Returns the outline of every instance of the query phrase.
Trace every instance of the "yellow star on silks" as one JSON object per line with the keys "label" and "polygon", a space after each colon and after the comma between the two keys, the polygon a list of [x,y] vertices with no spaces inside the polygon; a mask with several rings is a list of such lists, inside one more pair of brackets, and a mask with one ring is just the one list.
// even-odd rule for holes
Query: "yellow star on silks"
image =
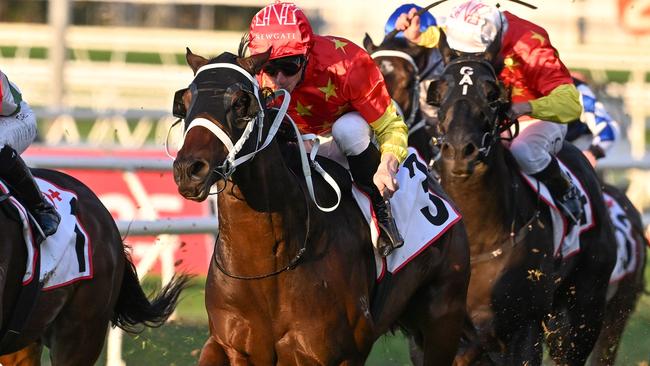
{"label": "yellow star on silks", "polygon": [[311,110],[312,106],[313,105],[306,105],[306,106],[301,104],[300,101],[297,101],[296,110],[300,116],[312,116]]}
{"label": "yellow star on silks", "polygon": [[335,50],[341,48],[344,53],[345,53],[345,49],[344,48],[348,43],[342,41],[337,39],[332,39],[332,40],[334,43]]}
{"label": "yellow star on silks", "polygon": [[330,96],[337,96],[336,91],[336,86],[331,82],[331,78],[328,78],[328,82],[326,86],[317,88],[326,95],[324,97],[327,102]]}
{"label": "yellow star on silks", "polygon": [[335,113],[336,116],[339,116],[346,112],[348,108],[348,105],[346,104],[338,107],[336,112]]}
{"label": "yellow star on silks", "polygon": [[504,59],[504,63],[505,67],[511,71],[517,66],[518,66],[518,63],[511,57],[507,57]]}
{"label": "yellow star on silks", "polygon": [[545,39],[541,34],[534,32],[532,32],[532,34],[531,39],[535,39],[540,41],[541,45],[544,45],[546,40]]}
{"label": "yellow star on silks", "polygon": [[324,131],[331,130],[331,126],[334,124],[332,122],[324,121],[321,126],[321,129]]}
{"label": "yellow star on silks", "polygon": [[513,87],[511,91],[511,96],[523,96],[523,88]]}

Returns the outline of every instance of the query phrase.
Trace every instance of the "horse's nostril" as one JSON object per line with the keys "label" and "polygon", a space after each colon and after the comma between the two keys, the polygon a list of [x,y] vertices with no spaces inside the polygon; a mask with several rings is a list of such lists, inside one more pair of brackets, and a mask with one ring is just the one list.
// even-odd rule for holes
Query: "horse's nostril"
{"label": "horse's nostril", "polygon": [[467,157],[471,155],[477,150],[475,145],[472,143],[470,143],[466,145],[463,151],[465,157]]}
{"label": "horse's nostril", "polygon": [[441,149],[442,157],[448,159],[453,157],[453,149],[451,145],[449,143],[445,142],[443,144],[442,142]]}
{"label": "horse's nostril", "polygon": [[209,170],[209,166],[207,162],[204,160],[197,160],[190,165],[189,169],[189,173],[190,177],[195,178],[203,179],[206,175],[207,176]]}

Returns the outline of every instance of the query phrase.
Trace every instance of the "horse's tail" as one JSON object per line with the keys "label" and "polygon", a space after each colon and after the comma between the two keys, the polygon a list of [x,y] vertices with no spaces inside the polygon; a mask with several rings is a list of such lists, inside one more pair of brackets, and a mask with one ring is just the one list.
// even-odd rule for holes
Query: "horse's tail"
{"label": "horse's tail", "polygon": [[170,282],[160,290],[157,296],[150,301],[145,294],[139,282],[135,267],[129,257],[125,252],[125,259],[124,274],[118,298],[111,321],[113,325],[131,333],[137,333],[142,331],[144,327],[158,327],[164,324],[176,307],[179,296],[182,290],[187,287],[190,277],[185,275],[174,276]]}

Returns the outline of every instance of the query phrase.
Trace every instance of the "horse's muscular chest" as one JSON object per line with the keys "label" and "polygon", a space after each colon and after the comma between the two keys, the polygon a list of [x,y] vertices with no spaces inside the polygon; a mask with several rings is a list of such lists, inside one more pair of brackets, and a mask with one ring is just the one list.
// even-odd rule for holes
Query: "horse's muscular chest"
{"label": "horse's muscular chest", "polygon": [[304,364],[330,364],[332,360],[347,359],[352,354],[356,355],[363,346],[359,344],[355,336],[359,328],[369,329],[369,320],[356,300],[337,293],[334,288],[344,285],[340,283],[331,283],[315,277],[307,281],[306,277],[312,276],[299,268],[285,276],[281,275],[253,285],[218,278],[214,281],[217,288],[208,292],[208,310],[212,325],[212,334],[227,348],[238,354],[250,355],[257,360],[249,360],[254,364],[283,364],[287,365]]}

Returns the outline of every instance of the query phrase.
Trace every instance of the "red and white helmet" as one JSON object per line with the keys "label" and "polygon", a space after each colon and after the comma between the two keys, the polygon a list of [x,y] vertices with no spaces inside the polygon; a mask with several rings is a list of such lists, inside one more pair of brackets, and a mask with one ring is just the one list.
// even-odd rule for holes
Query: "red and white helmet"
{"label": "red and white helmet", "polygon": [[484,52],[487,48],[495,39],[497,34],[502,27],[503,20],[500,11],[494,6],[487,4],[480,0],[469,0],[455,7],[451,12],[445,23],[446,27],[447,42],[451,48],[462,52],[473,53]]}
{"label": "red and white helmet", "polygon": [[313,30],[307,18],[301,9],[292,3],[282,2],[276,1],[274,4],[266,6],[255,15],[250,25],[250,37],[249,50],[251,55],[262,53],[272,48],[270,59],[275,59],[288,56],[307,55],[312,47],[313,41]]}

